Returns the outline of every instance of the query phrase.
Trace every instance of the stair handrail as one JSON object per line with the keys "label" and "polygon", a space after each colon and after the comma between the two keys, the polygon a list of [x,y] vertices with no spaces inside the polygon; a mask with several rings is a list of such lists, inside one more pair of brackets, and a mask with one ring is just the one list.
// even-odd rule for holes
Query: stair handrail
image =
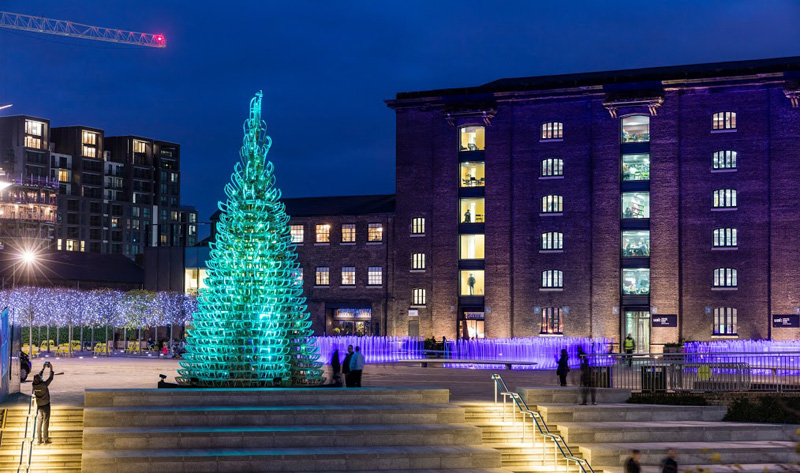
{"label": "stair handrail", "polygon": [[[570,461],[575,462],[577,466],[581,469],[582,473],[594,473],[594,471],[589,463],[586,459],[575,456],[562,436],[550,432],[546,422],[539,412],[530,408],[522,397],[518,393],[510,391],[505,382],[500,374],[492,374],[492,380],[494,381],[495,399],[496,404],[497,400],[498,389],[503,398],[504,403],[503,410],[503,419],[505,419],[506,403],[506,398],[510,397],[512,401],[512,419],[516,423],[516,414],[513,413],[513,406],[516,405],[522,419],[523,433],[523,442],[525,438],[525,416],[530,417],[532,422],[532,435],[535,442],[536,429],[546,439],[548,439],[554,443],[554,461],[557,465],[556,449],[560,452],[568,467]],[[544,442],[543,445],[543,455],[544,453]]]}
{"label": "stair handrail", "polygon": [[[30,467],[32,458],[33,443],[35,439],[38,408],[35,411],[33,408],[35,404],[35,397],[33,387],[31,393],[31,399],[29,403],[28,410],[26,417],[25,430],[21,443],[20,452],[20,458],[17,470],[17,473],[26,472],[30,471]],[[24,448],[25,450],[25,444],[29,439],[27,461],[23,469],[23,462],[25,459]],[[28,439],[28,433],[30,429],[31,437],[32,438]],[[33,424],[31,427],[31,417],[33,420]]]}

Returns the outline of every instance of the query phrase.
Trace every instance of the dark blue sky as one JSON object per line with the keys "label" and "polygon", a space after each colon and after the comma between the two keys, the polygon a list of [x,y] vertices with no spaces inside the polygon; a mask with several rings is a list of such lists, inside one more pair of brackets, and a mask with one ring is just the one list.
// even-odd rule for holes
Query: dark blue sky
{"label": "dark blue sky", "polygon": [[577,72],[800,55],[800,4],[790,0],[696,1],[474,1],[334,2],[288,1],[88,1],[15,0],[0,2],[0,9],[103,26],[166,34],[169,44],[165,50],[131,47],[0,29],[0,103],[14,102],[14,107],[0,113],[37,115],[51,119],[54,126],[85,124],[105,129],[107,134],[135,134],[182,144],[182,203],[197,205],[202,221],[214,210],[237,157],[249,100],[255,90],[264,89],[265,117],[274,143],[269,157],[276,163],[279,186],[287,197],[394,192],[394,113],[382,102],[397,92],[474,85],[505,77]]}

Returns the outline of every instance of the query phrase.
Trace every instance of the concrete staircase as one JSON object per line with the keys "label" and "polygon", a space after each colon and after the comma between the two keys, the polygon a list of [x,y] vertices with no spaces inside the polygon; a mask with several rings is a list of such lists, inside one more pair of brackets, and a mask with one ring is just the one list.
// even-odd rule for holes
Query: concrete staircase
{"label": "concrete staircase", "polygon": [[[82,434],[83,424],[83,410],[79,408],[63,408],[56,405],[52,407],[49,433],[53,444],[38,445],[34,442],[30,473],[76,473],[81,471]],[[21,443],[24,436],[28,407],[11,407],[6,411],[8,416],[0,437],[0,472],[16,472],[19,464]]]}
{"label": "concrete staircase", "polygon": [[764,472],[767,466],[772,471],[784,471],[786,466],[800,459],[795,450],[795,433],[797,426],[777,424],[753,424],[721,422],[727,409],[723,406],[681,406],[625,404],[624,400],[630,396],[629,391],[614,389],[598,389],[598,406],[577,406],[578,387],[557,389],[521,388],[517,390],[531,407],[535,406],[551,428],[555,426],[574,450],[579,450],[595,469],[610,473],[621,473],[632,448],[641,450],[643,472],[660,472],[659,464],[669,448],[677,449],[681,471],[728,472],[732,469],[725,465],[739,464],[742,469],[736,472]]}
{"label": "concrete staircase", "polygon": [[309,388],[305,389],[265,389],[87,390],[85,396],[85,415],[83,472],[188,472],[345,471],[389,471],[501,473],[501,454],[481,445],[481,430],[465,423],[465,408],[449,404],[449,391],[442,389],[361,388],[357,389]]}

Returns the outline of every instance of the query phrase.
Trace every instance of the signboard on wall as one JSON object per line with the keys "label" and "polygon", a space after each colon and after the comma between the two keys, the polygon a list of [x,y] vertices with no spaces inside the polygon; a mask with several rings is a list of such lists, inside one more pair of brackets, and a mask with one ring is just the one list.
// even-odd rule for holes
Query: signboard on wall
{"label": "signboard on wall", "polygon": [[773,314],[772,319],[772,326],[775,328],[795,328],[800,327],[800,315],[794,314],[784,314],[786,315]]}
{"label": "signboard on wall", "polygon": [[661,314],[659,315],[655,315],[651,317],[651,323],[652,327],[677,327],[677,314]]}
{"label": "signboard on wall", "polygon": [[464,312],[464,318],[467,320],[484,320],[484,312]]}
{"label": "signboard on wall", "polygon": [[418,309],[409,309],[408,312],[408,316],[411,317],[416,317],[420,314],[419,313]]}

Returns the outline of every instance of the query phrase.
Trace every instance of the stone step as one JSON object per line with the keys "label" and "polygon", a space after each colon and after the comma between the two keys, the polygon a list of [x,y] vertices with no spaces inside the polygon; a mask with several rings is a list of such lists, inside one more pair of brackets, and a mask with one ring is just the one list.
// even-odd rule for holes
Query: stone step
{"label": "stone step", "polygon": [[[512,465],[504,466],[509,469],[513,473],[582,473],[582,470],[573,463],[566,467],[562,464],[555,468],[551,465]],[[604,473],[604,470],[594,469],[594,473]]]}
{"label": "stone step", "polygon": [[301,425],[336,424],[340,425],[363,424],[423,424],[464,423],[463,408],[446,405],[352,405],[348,406],[330,405],[318,405],[274,406],[268,405],[245,407],[170,407],[91,408],[86,410],[84,426],[89,427],[111,427],[122,426],[133,427],[164,426],[188,426]]}
{"label": "stone step", "polygon": [[[756,441],[740,441],[736,442],[685,442],[668,444],[678,450],[681,464],[707,464],[712,463],[712,454],[719,454],[719,460],[720,464],[761,463],[766,459],[779,463],[787,463],[796,461],[799,457],[795,451],[796,443],[789,441],[776,441],[772,442]],[[595,444],[581,444],[578,450],[589,461],[592,466],[621,466],[629,456],[632,449],[640,449],[642,456],[641,463],[645,465],[658,465],[665,456],[667,445],[660,443],[599,443]]]}
{"label": "stone step", "polygon": [[560,423],[558,425],[564,439],[571,444],[606,442],[700,442],[705,441],[714,442],[755,440],[772,441],[793,440],[798,426],[782,424],[769,424],[687,421],[662,421],[660,422],[614,422]]}
{"label": "stone step", "polygon": [[84,405],[86,409],[100,407],[201,406],[279,406],[312,404],[346,406],[356,405],[408,405],[445,404],[449,402],[449,390],[434,388],[373,388],[369,387],[354,389],[324,387],[320,388],[202,389],[154,389],[150,390],[134,389],[103,390],[87,389],[84,396]]}
{"label": "stone step", "polygon": [[85,428],[82,447],[87,450],[136,449],[268,448],[274,448],[372,446],[457,445],[475,445],[481,443],[480,428],[465,424],[375,424],[371,425],[326,425],[274,426],[208,427],[120,427]]}
{"label": "stone step", "polygon": [[[680,472],[722,473],[741,473],[790,472],[795,471],[797,467],[797,463],[785,464],[777,464],[773,463],[765,464],[736,464],[735,466],[729,465],[713,464],[691,465],[684,465],[679,455],[678,459]],[[659,465],[642,465],[641,468],[642,473],[662,473],[662,467]],[[625,473],[623,466],[604,466],[602,470],[605,473]],[[595,469],[595,473],[599,470]]]}
{"label": "stone step", "polygon": [[445,470],[483,468],[500,468],[500,453],[492,449],[483,447],[449,446],[424,446],[420,447],[372,447],[285,449],[211,449],[151,450],[87,451],[83,456],[83,471],[111,473],[135,471],[139,473],[186,472],[225,473],[234,471],[238,473],[276,471],[326,471],[341,470],[345,471],[362,470]]}
{"label": "stone step", "polygon": [[724,406],[678,406],[634,404],[609,404],[594,406],[585,406],[569,404],[551,404],[537,406],[538,410],[549,426],[566,422],[597,422],[612,421],[645,422],[698,420],[705,421],[721,421],[728,409]]}
{"label": "stone step", "polygon": [[[552,388],[518,387],[516,390],[529,406],[541,404],[578,404],[580,401],[580,396],[581,388],[576,386],[568,386],[566,387]],[[631,391],[627,389],[609,388],[596,388],[596,401],[601,404],[610,403],[625,403],[631,396]]]}

